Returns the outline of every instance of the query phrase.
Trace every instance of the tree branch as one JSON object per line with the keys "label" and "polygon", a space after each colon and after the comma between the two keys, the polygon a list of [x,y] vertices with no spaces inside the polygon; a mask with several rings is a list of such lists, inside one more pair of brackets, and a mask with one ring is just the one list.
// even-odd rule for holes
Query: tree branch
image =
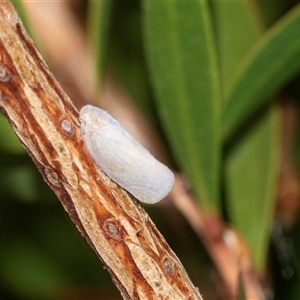
{"label": "tree branch", "polygon": [[180,262],[139,203],[98,169],[85,150],[80,135],[77,110],[50,72],[25,31],[12,5],[7,1],[1,1],[0,9],[0,107],[8,119],[15,132],[39,169],[44,179],[54,191],[78,229],[98,255],[125,299],[202,299],[197,288],[194,287]]}

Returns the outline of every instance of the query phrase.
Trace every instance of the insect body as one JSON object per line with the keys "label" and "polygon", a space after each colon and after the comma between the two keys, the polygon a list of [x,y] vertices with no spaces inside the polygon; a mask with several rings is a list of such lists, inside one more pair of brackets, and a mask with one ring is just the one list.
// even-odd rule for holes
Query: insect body
{"label": "insect body", "polygon": [[105,111],[91,105],[87,105],[82,108],[80,112],[81,134],[87,151],[98,167],[114,181],[130,193],[139,200],[146,203],[152,204],[157,202],[164,198],[172,189],[174,182],[174,175],[168,168],[153,157],[148,150],[143,147],[122,127],[118,121]]}

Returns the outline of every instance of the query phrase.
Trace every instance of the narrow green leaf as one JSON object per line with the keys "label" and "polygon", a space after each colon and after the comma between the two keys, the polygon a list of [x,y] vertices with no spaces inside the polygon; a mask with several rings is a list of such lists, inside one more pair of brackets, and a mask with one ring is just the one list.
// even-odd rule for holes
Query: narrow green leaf
{"label": "narrow green leaf", "polygon": [[219,198],[220,138],[220,103],[218,74],[215,50],[209,12],[206,1],[167,1],[144,1],[146,50],[158,107],[162,123],[165,129],[178,163],[180,167],[188,177],[192,187],[204,211],[209,212],[219,212],[220,208]]}
{"label": "narrow green leaf", "polygon": [[87,16],[88,24],[88,31],[94,63],[94,78],[97,88],[96,93],[100,88],[101,82],[104,66],[106,54],[107,47],[107,43],[109,27],[111,11],[113,0],[108,1],[89,1],[88,8],[88,18]]}
{"label": "narrow green leaf", "polygon": [[299,71],[300,67],[300,5],[298,5],[280,21],[276,24],[262,36],[249,54],[242,62],[236,71],[230,87],[225,94],[226,104],[223,113],[223,135],[227,138],[236,130],[238,125],[255,111],[259,107],[267,101],[268,97],[277,91],[290,79]]}
{"label": "narrow green leaf", "polygon": [[271,224],[276,193],[279,155],[279,116],[277,108],[273,107],[272,109],[267,109],[257,122],[242,136],[240,140],[231,151],[227,160],[226,175],[226,183],[229,201],[228,202],[230,220],[236,225],[239,230],[246,239],[251,252],[255,268],[259,271],[263,270],[265,266]]}
{"label": "narrow green leaf", "polygon": [[229,2],[226,0],[221,0],[217,1],[211,1],[211,5],[216,36],[217,47],[219,56],[221,82],[223,87],[226,87],[237,66],[248,51],[253,45],[260,35],[261,29],[261,25],[256,13],[254,5],[252,2]]}
{"label": "narrow green leaf", "polygon": [[[273,121],[274,117],[271,106],[262,116],[258,124],[253,123],[250,132],[244,134],[242,139],[235,141],[236,144],[225,160],[225,171],[228,211],[229,220],[236,227],[248,244],[252,253],[252,257],[255,267],[260,270],[264,269],[269,237],[269,226],[275,201],[274,188],[276,186],[277,162],[262,165],[262,161],[266,162],[279,151],[274,144],[278,139],[277,122]],[[245,2],[229,2],[219,1],[213,3],[213,7],[221,67],[223,86],[227,86],[230,76],[249,49],[259,37],[261,32],[259,16],[254,9],[253,3]],[[237,18],[232,18],[233,14]]]}

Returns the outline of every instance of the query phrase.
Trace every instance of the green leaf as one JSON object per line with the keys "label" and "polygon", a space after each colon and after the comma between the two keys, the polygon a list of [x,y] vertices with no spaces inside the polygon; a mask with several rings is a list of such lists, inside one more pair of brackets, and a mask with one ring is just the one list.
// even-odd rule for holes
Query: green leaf
{"label": "green leaf", "polygon": [[256,40],[258,39],[261,29],[260,22],[255,11],[253,2],[229,2],[226,0],[220,0],[218,1],[211,1],[211,5],[213,16],[214,26],[216,34],[216,40],[219,57],[221,82],[223,87],[227,86],[232,75],[237,66]]}
{"label": "green leaf", "polygon": [[241,63],[237,69],[230,86],[225,93],[226,103],[223,113],[223,135],[227,138],[235,132],[240,124],[267,101],[268,97],[277,91],[300,70],[300,41],[299,37],[300,33],[300,5],[299,5],[278,22],[262,36],[247,56]]}
{"label": "green leaf", "polygon": [[220,184],[219,180],[220,158],[220,99],[217,64],[210,16],[206,1],[197,1],[188,2],[162,1],[156,2],[144,1],[145,15],[145,25],[146,51],[158,107],[162,122],[178,163],[183,172],[187,175],[197,199],[206,213],[220,211]]}
{"label": "green leaf", "polygon": [[[229,220],[238,230],[249,245],[255,267],[261,270],[265,267],[265,262],[269,237],[269,226],[275,201],[274,190],[276,185],[278,161],[262,165],[262,161],[266,162],[278,153],[278,144],[275,144],[278,139],[278,126],[277,121],[272,121],[275,117],[271,107],[260,116],[260,120],[250,124],[250,132],[243,132],[243,137],[237,140],[225,160],[225,171],[228,211]],[[221,68],[223,86],[227,86],[231,75],[249,49],[259,37],[261,31],[258,25],[261,21],[253,8],[253,3],[245,2],[229,2],[219,1],[212,3],[213,7]],[[233,14],[237,18],[232,18]]]}
{"label": "green leaf", "polygon": [[273,107],[272,109],[267,109],[264,113],[248,131],[243,133],[242,137],[231,151],[227,160],[226,172],[225,176],[228,195],[228,211],[231,222],[236,225],[239,230],[246,239],[251,252],[255,268],[259,271],[263,270],[265,266],[270,230],[270,225],[272,221],[274,204],[276,197],[276,193],[279,156],[279,116],[277,108]]}
{"label": "green leaf", "polygon": [[97,88],[96,92],[98,92],[102,77],[103,74],[106,55],[108,34],[109,28],[111,11],[113,0],[109,1],[89,1],[88,8],[88,18],[87,16],[88,24],[88,32],[91,45],[92,53],[94,61],[93,65],[94,67],[94,78]]}

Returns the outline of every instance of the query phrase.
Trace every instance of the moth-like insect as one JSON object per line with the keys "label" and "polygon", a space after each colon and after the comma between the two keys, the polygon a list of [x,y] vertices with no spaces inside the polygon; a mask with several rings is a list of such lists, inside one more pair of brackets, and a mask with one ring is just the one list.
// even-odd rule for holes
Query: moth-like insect
{"label": "moth-like insect", "polygon": [[154,158],[151,153],[138,143],[122,126],[118,121],[105,111],[91,105],[86,105],[80,110],[81,135],[85,146],[89,154],[97,166],[114,181],[140,201],[150,204],[154,204],[164,198],[171,190],[174,184],[174,174],[163,164]]}

